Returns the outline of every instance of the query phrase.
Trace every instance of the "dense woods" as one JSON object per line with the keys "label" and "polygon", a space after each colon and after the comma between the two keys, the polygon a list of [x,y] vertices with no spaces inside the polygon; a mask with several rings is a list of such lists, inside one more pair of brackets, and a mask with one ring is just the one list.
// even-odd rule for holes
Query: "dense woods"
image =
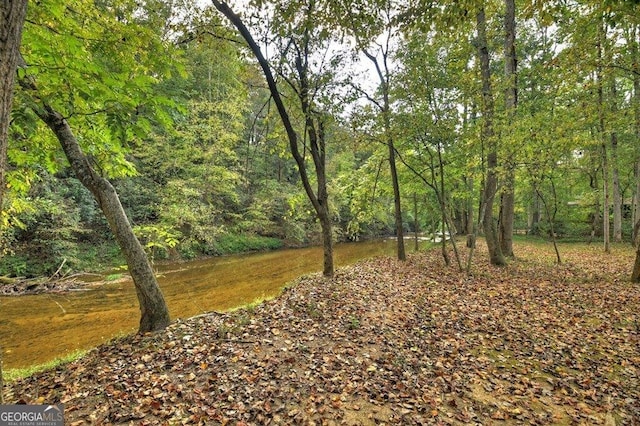
{"label": "dense woods", "polygon": [[[4,317],[0,324],[0,403],[65,404],[70,424],[469,424],[501,421],[537,424],[635,424],[639,418],[640,186],[640,0],[460,0],[448,2],[421,0],[211,0],[5,0],[0,7],[0,279]],[[3,383],[2,356],[49,349],[22,325],[53,341],[61,325],[79,339],[78,319],[89,338],[109,339],[104,324],[116,317],[130,319],[140,307],[139,333],[104,343],[75,361],[41,373],[12,373],[10,383]],[[183,268],[193,274],[180,280],[170,269],[158,285],[158,260],[172,265],[199,257],[309,245],[323,246],[322,274],[304,276],[291,284],[259,287],[257,276],[273,285],[277,267],[297,277],[301,272],[277,255],[298,259],[316,248],[264,253],[263,265],[249,272],[247,256],[201,259],[188,265],[228,260],[232,284],[219,282],[221,269]],[[336,271],[333,251],[387,242],[341,245],[335,243],[391,236],[396,258],[382,256]],[[93,284],[75,282],[80,271],[128,272]],[[439,243],[439,249],[407,254],[408,237]],[[32,291],[53,291],[42,296],[55,312],[38,308],[37,300],[8,297]],[[48,324],[31,324],[24,309],[43,314]],[[224,304],[213,308],[200,302],[224,292]],[[71,289],[100,301],[96,307],[73,297]],[[72,349],[56,341],[56,352]],[[249,287],[255,300],[241,298]]]}
{"label": "dense woods", "polygon": [[[467,235],[471,246],[477,233],[484,235],[493,264],[503,264],[516,253],[511,246],[514,233],[557,239],[586,239],[610,251],[610,242],[636,243],[640,226],[640,130],[639,5],[634,1],[613,2],[466,1],[439,4],[425,1],[391,1],[355,2],[328,0],[226,3],[84,0],[69,5],[57,0],[30,2],[24,22],[20,64],[13,74],[3,66],[3,86],[15,84],[3,180],[0,276],[19,277],[60,274],[127,263],[131,272],[140,271],[140,289],[155,287],[147,259],[181,258],[320,243],[325,245],[325,275],[333,275],[331,243],[394,234],[398,237],[398,258],[405,258],[402,236],[409,232]],[[461,270],[466,265],[456,249],[456,261]],[[640,263],[632,275],[640,280]],[[76,157],[69,153],[74,140]]]}

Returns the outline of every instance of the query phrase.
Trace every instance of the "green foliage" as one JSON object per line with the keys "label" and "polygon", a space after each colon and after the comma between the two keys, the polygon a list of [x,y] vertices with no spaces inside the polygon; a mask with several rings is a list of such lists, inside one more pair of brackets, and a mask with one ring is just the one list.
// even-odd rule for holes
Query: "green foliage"
{"label": "green foliage", "polygon": [[[27,66],[23,72],[37,84],[37,92],[25,90],[19,92],[16,109],[37,108],[40,101],[45,102],[66,116],[75,130],[85,152],[91,156],[103,173],[111,177],[132,175],[135,170],[126,158],[127,146],[134,139],[148,132],[152,122],[167,124],[165,108],[174,105],[169,99],[158,95],[156,88],[159,81],[170,75],[175,68],[177,56],[152,28],[138,25],[134,16],[142,10],[125,10],[114,3],[97,4],[89,1],[76,2],[72,7],[56,0],[42,0],[37,7],[30,8],[21,49]],[[42,148],[50,149],[55,145],[50,142]],[[171,56],[173,61],[165,60]]]}
{"label": "green foliage", "polygon": [[[39,90],[17,88],[12,118],[7,177],[9,191],[0,218],[0,274],[27,276],[51,273],[66,259],[66,266],[76,271],[123,263],[94,198],[74,179],[58,144],[33,112],[46,101],[66,116],[96,170],[113,181],[126,211],[150,255],[157,258],[179,255],[184,258],[318,242],[320,229],[289,155],[286,136],[259,71],[239,44],[223,40],[235,36],[211,10],[198,11],[193,2],[82,0],[71,5],[58,0],[43,0],[30,9],[24,32],[22,53],[27,64],[18,75],[31,78]],[[295,127],[304,130],[303,114],[295,101],[300,87],[294,58],[308,36],[311,50],[325,53],[309,57],[313,110],[326,115],[328,198],[336,239],[355,239],[392,233],[394,216],[385,137],[391,135],[396,145],[406,230],[413,229],[415,218],[424,232],[442,227],[435,188],[442,192],[448,214],[462,227],[469,209],[476,219],[487,146],[480,136],[480,84],[474,62],[474,2],[464,1],[451,5],[423,5],[418,9],[397,10],[397,2],[315,2],[313,20],[307,16],[308,1],[284,0],[276,2],[252,1],[246,10],[246,20],[271,40],[267,54],[283,54],[274,66]],[[508,175],[505,161],[515,165],[516,227],[547,236],[550,226],[541,199],[555,212],[554,229],[563,238],[589,238],[596,208],[602,209],[602,143],[609,144],[612,131],[618,136],[618,158],[610,163],[619,169],[624,201],[629,202],[635,189],[634,164],[640,160],[636,133],[633,43],[638,33],[637,6],[622,2],[547,5],[540,1],[518,9],[518,108],[514,116],[506,113],[503,92],[508,83],[502,76],[502,2],[487,2],[486,7],[492,60],[500,181]],[[401,34],[402,43],[390,44],[389,63],[398,66],[389,74],[390,115],[380,114],[381,88],[349,90],[344,81],[367,73],[351,72],[346,59],[370,63],[352,52],[374,47],[382,28]],[[299,145],[310,166],[309,145]],[[624,235],[630,234],[630,217],[623,221]],[[594,42],[600,36],[603,50],[600,58]],[[413,213],[414,194],[419,210]]]}
{"label": "green foliage", "polygon": [[267,237],[263,237],[252,235],[240,235],[226,234],[218,237],[215,242],[214,247],[216,254],[228,254],[246,252],[252,251],[271,250],[277,249],[282,247],[282,241],[279,239]]}
{"label": "green foliage", "polygon": [[2,258],[2,262],[0,262],[0,275],[14,277],[25,277],[28,275],[33,275],[38,274],[39,271],[34,271],[29,258],[25,255],[5,254]]}
{"label": "green foliage", "polygon": [[10,229],[11,248],[9,253],[4,257],[0,267],[4,274],[19,276],[31,276],[51,274],[64,262],[70,267],[76,263],[76,256],[77,252],[75,244],[78,238],[84,231],[80,223],[80,209],[71,197],[63,191],[58,191],[53,184],[53,177],[43,173],[42,180],[32,186],[29,192],[32,208],[17,215],[17,220],[21,226]]}
{"label": "green foliage", "polygon": [[134,232],[145,248],[149,257],[152,259],[168,257],[170,249],[174,249],[179,242],[180,235],[171,228],[165,226],[147,225],[141,225],[134,228]]}
{"label": "green foliage", "polygon": [[110,282],[118,280],[124,277],[124,274],[120,273],[114,273],[106,276],[105,276],[104,280],[108,282]]}

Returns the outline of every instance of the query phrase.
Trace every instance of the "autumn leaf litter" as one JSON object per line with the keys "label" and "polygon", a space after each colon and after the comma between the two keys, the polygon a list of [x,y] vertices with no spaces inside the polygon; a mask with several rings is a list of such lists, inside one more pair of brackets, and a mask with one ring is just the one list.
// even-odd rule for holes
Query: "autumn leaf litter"
{"label": "autumn leaf litter", "polygon": [[606,257],[597,250],[566,250],[567,264],[551,265],[551,252],[538,246],[518,245],[519,258],[504,269],[488,266],[481,251],[471,277],[445,266],[436,251],[413,255],[404,263],[381,256],[338,271],[335,278],[327,281],[317,274],[301,278],[276,299],[254,307],[223,314],[213,313],[175,322],[166,330],[157,334],[130,336],[100,347],[74,363],[6,385],[5,396],[17,403],[65,403],[67,425],[98,424],[199,424],[248,425],[252,424],[357,425],[390,424],[640,424],[640,286],[625,282],[632,261],[630,248]]}

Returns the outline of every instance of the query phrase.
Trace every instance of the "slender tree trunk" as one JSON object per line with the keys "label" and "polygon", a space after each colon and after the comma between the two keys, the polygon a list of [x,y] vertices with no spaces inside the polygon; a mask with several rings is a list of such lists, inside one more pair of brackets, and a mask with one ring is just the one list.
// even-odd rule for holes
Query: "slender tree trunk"
{"label": "slender tree trunk", "polygon": [[141,312],[139,332],[148,332],[163,329],[169,324],[170,320],[168,309],[150,264],[142,246],[135,235],[114,188],[108,180],[97,174],[90,164],[89,160],[82,151],[73,133],[66,120],[57,112],[47,105],[35,111],[53,132],[61,145],[69,162],[77,177],[84,186],[91,191],[104,214],[111,229],[127,261],[129,270],[134,282]]}
{"label": "slender tree trunk", "polygon": [[311,149],[316,171],[317,185],[317,207],[316,212],[321,225],[323,240],[323,276],[331,278],[334,274],[333,243],[333,237],[331,217],[329,207],[325,164],[326,164],[325,150],[326,142],[323,122],[319,118],[316,126],[316,122],[312,117],[312,113],[308,104],[305,99],[303,109],[307,117],[307,128],[309,136]]}
{"label": "slender tree trunk", "polygon": [[14,85],[19,55],[19,50],[23,26],[27,8],[27,0],[3,0],[0,6],[0,214],[2,214],[6,183],[8,136],[14,89]]}
{"label": "slender tree trunk", "polygon": [[465,232],[468,236],[474,232],[474,226],[473,203],[473,177],[466,177],[465,181],[467,188],[466,206],[465,217]]}
{"label": "slender tree trunk", "polygon": [[[470,235],[474,234],[474,224],[473,203],[474,199],[473,195],[474,189],[474,182],[473,175],[471,174],[463,176],[463,182],[467,191],[465,201],[464,218],[465,222],[464,231],[467,236],[467,246],[470,248],[469,244],[471,239]],[[463,120],[462,125],[463,131],[466,131],[468,124],[469,108],[468,103],[466,100],[464,103]]]}
{"label": "slender tree trunk", "polygon": [[332,224],[328,210],[329,209],[323,209],[322,213],[318,215],[321,226],[323,241],[323,276],[328,277],[332,277],[334,273],[333,250],[333,241]]}
{"label": "slender tree trunk", "polygon": [[486,32],[486,19],[483,5],[477,13],[477,51],[480,64],[482,81],[483,117],[482,137],[487,147],[487,167],[483,197],[483,212],[482,223],[491,263],[495,265],[502,265],[506,264],[499,242],[493,211],[495,197],[498,188],[497,165],[497,148],[493,126],[494,112],[494,106],[491,79],[490,63]]}
{"label": "slender tree trunk", "polygon": [[603,232],[604,250],[606,253],[610,253],[610,222],[609,209],[610,205],[609,184],[609,172],[608,155],[606,145],[602,144],[602,162],[603,184]]}
{"label": "slender tree trunk", "polygon": [[[446,215],[443,209],[441,213],[442,224],[441,222],[441,250],[443,257],[446,266],[450,266],[451,261],[447,251],[446,245],[447,239],[446,234],[447,226]],[[442,209],[442,205],[441,208]]]}
{"label": "slender tree trunk", "polygon": [[610,229],[609,208],[610,204],[609,197],[609,168],[607,148],[605,141],[605,132],[606,130],[604,112],[604,94],[602,70],[603,52],[603,46],[606,36],[604,27],[606,23],[602,22],[599,25],[597,45],[597,51],[598,63],[596,69],[596,77],[598,97],[598,102],[599,130],[601,141],[601,162],[603,178],[603,228],[604,250],[606,253],[610,253]]}
{"label": "slender tree trunk", "polygon": [[[515,0],[505,0],[505,17],[504,21],[505,39],[504,46],[505,68],[505,77],[507,84],[507,88],[505,91],[505,103],[507,111],[507,125],[511,127],[517,106],[517,62],[515,46],[516,34],[516,23],[515,19],[516,11]],[[505,177],[505,184],[501,199],[500,220],[500,243],[503,254],[510,257],[514,257],[513,248],[513,233],[515,214],[515,165],[513,159],[514,149],[510,146],[506,151],[510,153],[509,157],[503,161],[506,170]]]}
{"label": "slender tree trunk", "polygon": [[600,230],[602,229],[601,222],[601,206],[600,202],[601,196],[601,188],[598,177],[600,173],[600,169],[601,165],[598,163],[600,155],[596,159],[593,152],[589,151],[592,170],[589,173],[589,185],[592,191],[596,195],[594,198],[593,212],[592,213],[593,217],[591,223],[590,237],[588,243],[591,244],[599,234]]}
{"label": "slender tree trunk", "polygon": [[[307,169],[305,158],[300,151],[298,137],[290,118],[289,114],[278,89],[270,64],[239,15],[233,12],[227,4],[218,0],[212,0],[214,7],[226,17],[236,28],[251,50],[262,70],[271,94],[286,132],[289,144],[290,151],[296,163],[303,186],[321,224],[322,229],[324,252],[323,273],[324,277],[333,277],[334,271],[331,223],[327,199],[325,168],[325,160],[324,137],[320,136],[314,144],[313,135],[308,132],[310,137],[311,151],[314,163],[318,186],[317,194],[313,190]],[[307,103],[308,87],[301,87],[300,99],[306,123],[313,123],[313,118],[311,114],[311,105]],[[306,76],[306,58],[299,57],[296,66],[301,82],[301,86],[305,86]]]}
{"label": "slender tree trunk", "polygon": [[392,140],[390,137],[387,143],[389,152],[389,157],[390,169],[393,187],[394,199],[394,209],[395,225],[397,241],[397,258],[402,261],[406,260],[406,256],[404,242],[403,222],[402,215],[399,183],[396,165],[395,152],[395,148]]}
{"label": "slender tree trunk", "polygon": [[[601,207],[599,195],[595,202],[593,213],[593,219],[591,228],[590,237],[589,243],[593,242],[598,234],[598,230],[601,229]],[[599,191],[599,188],[595,188],[594,191]]]}
{"label": "slender tree trunk", "polygon": [[555,220],[553,219],[546,202],[542,199],[543,204],[545,208],[546,215],[550,225],[550,229],[552,242],[556,256],[556,264],[562,264],[560,253],[557,244],[557,239],[555,229]]}
{"label": "slender tree trunk", "polygon": [[434,242],[434,244],[437,240],[438,226],[439,222],[437,220],[435,214],[432,218],[432,239]]}
{"label": "slender tree trunk", "polygon": [[[613,204],[613,234],[614,242],[618,243],[622,242],[622,200],[620,186],[620,181],[618,163],[618,141],[617,132],[613,131],[611,133],[611,162],[612,182]],[[615,79],[612,78],[611,87],[612,101],[611,110],[614,117],[617,113],[617,108],[616,99],[617,93]]]}
{"label": "slender tree trunk", "polygon": [[[450,259],[446,248],[447,234],[451,236],[451,243],[458,266],[461,271],[463,270],[462,264],[457,246],[455,237],[456,231],[451,218],[448,212],[445,188],[445,173],[444,162],[442,156],[442,147],[440,142],[437,143],[437,160],[438,158],[437,170],[434,161],[434,157],[430,149],[426,149],[430,157],[430,164],[431,180],[427,179],[421,172],[417,170],[404,160],[401,155],[399,158],[405,166],[426,184],[430,188],[434,191],[440,208],[442,224],[441,225],[442,232],[441,237],[442,254],[446,265],[450,266]],[[438,228],[437,224],[434,224],[434,241],[436,241]]]}
{"label": "slender tree trunk", "polygon": [[418,253],[419,247],[419,239],[418,235],[419,229],[418,208],[418,204],[417,193],[414,192],[413,196],[414,208],[414,251]]}
{"label": "slender tree trunk", "polygon": [[544,197],[540,188],[536,185],[533,186],[539,199],[542,203],[544,208],[548,223],[549,223],[552,242],[556,256],[556,263],[561,264],[562,262],[559,250],[557,244],[557,240],[555,228],[555,220],[558,208],[557,191],[556,193],[555,185],[552,178],[550,177],[550,181],[552,190],[553,202],[553,214],[551,211],[547,202]]}
{"label": "slender tree trunk", "polygon": [[[632,223],[640,221],[640,157],[636,162],[635,166],[634,175],[636,186],[633,200],[632,213]],[[634,231],[632,235],[632,244],[636,244],[640,238],[640,234],[638,232],[638,228],[634,227]],[[637,140],[640,141],[640,135],[638,135]]]}
{"label": "slender tree trunk", "polygon": [[[631,281],[635,283],[640,283],[640,242],[638,245],[637,243],[636,255],[633,269],[631,277]],[[640,220],[636,223],[635,228],[640,228]]]}
{"label": "slender tree trunk", "polygon": [[[453,228],[451,219],[449,214],[446,200],[445,183],[445,172],[444,163],[442,155],[442,147],[440,142],[438,142],[437,147],[438,165],[440,181],[439,180],[440,187],[439,196],[443,218],[443,241],[447,241],[447,236],[446,231],[451,237],[451,243],[459,270],[462,272],[463,268],[459,253],[457,248],[455,236],[456,232]],[[433,177],[435,181],[435,176],[433,176]]]}
{"label": "slender tree trunk", "polygon": [[362,49],[362,51],[375,67],[379,80],[383,98],[382,105],[379,105],[381,113],[383,117],[385,140],[388,150],[388,157],[394,197],[394,209],[395,227],[397,242],[397,258],[402,261],[406,260],[406,256],[403,235],[404,237],[401,203],[401,199],[399,183],[396,164],[396,156],[393,136],[391,132],[391,108],[389,96],[390,94],[390,73],[387,65],[389,51],[382,49],[382,67],[379,60],[366,49]]}
{"label": "slender tree trunk", "polygon": [[613,210],[613,232],[614,242],[618,243],[622,243],[622,198],[620,188],[620,182],[618,165],[618,146],[617,135],[614,131],[611,136],[611,150],[612,172]]}
{"label": "slender tree trunk", "polygon": [[513,246],[513,238],[515,214],[515,196],[514,192],[515,188],[515,174],[512,165],[509,165],[505,177],[503,193],[500,199],[501,202],[499,220],[499,238],[501,250],[505,256],[514,257]]}
{"label": "slender tree trunk", "polygon": [[528,234],[533,234],[536,229],[536,234],[539,228],[540,216],[540,200],[536,190],[534,189],[532,196],[533,198],[530,207],[529,217],[528,224]]}
{"label": "slender tree trunk", "polygon": [[395,226],[397,242],[397,258],[402,261],[406,260],[406,256],[404,242],[403,221],[402,214],[400,188],[396,163],[396,156],[394,142],[391,132],[391,109],[389,97],[389,71],[386,67],[386,51],[384,60],[385,68],[384,73],[375,57],[367,52],[364,53],[375,65],[379,76],[383,94],[383,100],[382,111],[384,123],[384,129],[388,151],[388,157],[394,197],[394,210]]}
{"label": "slender tree trunk", "polygon": [[[300,91],[298,95],[301,105],[305,120],[311,155],[314,163],[317,182],[317,187],[314,204],[313,191],[309,196],[315,209],[321,225],[323,240],[323,277],[333,277],[334,273],[333,248],[333,238],[331,218],[329,207],[326,174],[326,144],[324,124],[321,114],[314,112],[312,106],[312,102],[310,98],[310,88],[308,66],[308,48],[309,38],[308,31],[305,31],[303,53],[299,53],[296,62],[296,67],[300,83]],[[310,6],[309,15],[313,13],[312,6]]]}
{"label": "slender tree trunk", "polygon": [[[633,38],[631,45],[634,66],[633,81],[633,101],[635,137],[635,171],[634,169],[635,187],[632,211],[632,223],[640,222],[640,55],[638,46],[639,44],[638,38],[640,34],[638,30],[638,25],[634,25],[632,36]],[[632,242],[638,243],[639,236],[637,231],[633,233]],[[639,229],[635,227],[633,229]]]}
{"label": "slender tree trunk", "polygon": [[[640,221],[640,157],[636,162],[635,167],[634,176],[636,183],[634,198],[633,212],[634,212],[632,219],[636,222]],[[632,243],[636,243],[640,238],[640,233],[638,232],[638,228],[634,227],[634,231],[632,237]],[[637,140],[640,141],[640,135],[639,133]]]}

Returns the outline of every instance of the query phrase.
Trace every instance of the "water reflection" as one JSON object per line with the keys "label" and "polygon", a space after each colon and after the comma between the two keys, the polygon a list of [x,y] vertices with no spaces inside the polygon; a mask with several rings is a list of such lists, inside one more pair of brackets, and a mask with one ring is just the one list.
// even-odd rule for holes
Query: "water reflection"
{"label": "water reflection", "polygon": [[[139,311],[132,283],[128,280],[99,286],[88,291],[73,292],[62,295],[37,295],[17,297],[0,297],[0,345],[3,355],[3,363],[6,368],[17,368],[42,363],[75,350],[93,347],[120,334],[135,332],[139,319]],[[249,303],[258,299],[277,295],[285,284],[304,274],[320,271],[322,266],[322,249],[318,247],[214,258],[162,265],[159,269],[159,281],[168,303],[172,318],[187,317],[212,310],[221,311]],[[335,246],[336,265],[343,266],[375,255],[393,255],[396,242],[389,240],[343,244]]]}

